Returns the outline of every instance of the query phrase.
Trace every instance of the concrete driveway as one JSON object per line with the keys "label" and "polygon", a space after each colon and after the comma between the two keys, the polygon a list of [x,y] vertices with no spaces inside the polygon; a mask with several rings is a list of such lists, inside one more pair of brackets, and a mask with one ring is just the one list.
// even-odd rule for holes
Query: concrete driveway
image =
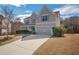
{"label": "concrete driveway", "polygon": [[0,54],[3,55],[32,55],[35,50],[39,47],[45,42],[49,39],[50,36],[48,35],[29,35],[31,36],[24,37],[24,38],[13,42],[2,46],[0,46]]}

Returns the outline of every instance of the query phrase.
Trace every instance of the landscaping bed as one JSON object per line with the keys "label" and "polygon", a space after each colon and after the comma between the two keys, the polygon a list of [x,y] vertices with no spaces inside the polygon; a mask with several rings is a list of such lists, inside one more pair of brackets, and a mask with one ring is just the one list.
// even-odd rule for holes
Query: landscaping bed
{"label": "landscaping bed", "polygon": [[[15,35],[9,35],[8,40],[6,36],[0,36],[0,46],[12,42],[18,39],[20,39],[18,38],[19,36],[15,36]],[[20,37],[20,38],[22,38]]]}

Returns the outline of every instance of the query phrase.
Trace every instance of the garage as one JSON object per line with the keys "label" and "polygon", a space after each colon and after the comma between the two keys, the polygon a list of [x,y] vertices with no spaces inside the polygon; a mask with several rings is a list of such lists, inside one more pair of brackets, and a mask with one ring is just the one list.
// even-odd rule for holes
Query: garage
{"label": "garage", "polygon": [[50,35],[54,34],[52,32],[52,28],[50,27],[46,27],[48,26],[44,27],[46,26],[37,26],[36,29],[36,33],[39,34]]}

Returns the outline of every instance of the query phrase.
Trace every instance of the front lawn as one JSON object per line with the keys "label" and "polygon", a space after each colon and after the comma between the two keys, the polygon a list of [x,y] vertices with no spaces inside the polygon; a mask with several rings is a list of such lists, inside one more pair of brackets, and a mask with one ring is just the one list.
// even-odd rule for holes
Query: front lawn
{"label": "front lawn", "polygon": [[36,50],[33,54],[36,55],[79,55],[79,34],[65,34],[64,37],[53,37],[47,40],[49,41],[46,42]]}

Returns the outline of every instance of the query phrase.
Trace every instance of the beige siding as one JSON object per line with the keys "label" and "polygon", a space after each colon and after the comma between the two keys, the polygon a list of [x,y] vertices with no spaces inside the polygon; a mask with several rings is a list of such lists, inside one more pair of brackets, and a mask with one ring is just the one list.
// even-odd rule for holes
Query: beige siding
{"label": "beige siding", "polygon": [[[60,26],[60,15],[59,15],[59,12],[51,12],[51,10],[45,6],[41,11],[41,12],[38,13],[36,16],[34,13],[31,15],[31,17],[28,18],[29,21],[32,21],[34,18],[36,21],[35,21],[36,23],[35,23],[35,31],[36,31],[36,33],[39,33],[39,34],[49,34],[49,35],[52,35],[54,33],[52,32],[52,27],[57,27],[57,26]],[[42,20],[42,16],[44,16],[44,15],[48,15],[48,20],[47,21],[44,21]],[[29,18],[31,18],[29,19]],[[31,19],[31,20],[30,20]],[[28,27],[29,28],[29,27]],[[30,29],[29,29],[30,30]]]}

